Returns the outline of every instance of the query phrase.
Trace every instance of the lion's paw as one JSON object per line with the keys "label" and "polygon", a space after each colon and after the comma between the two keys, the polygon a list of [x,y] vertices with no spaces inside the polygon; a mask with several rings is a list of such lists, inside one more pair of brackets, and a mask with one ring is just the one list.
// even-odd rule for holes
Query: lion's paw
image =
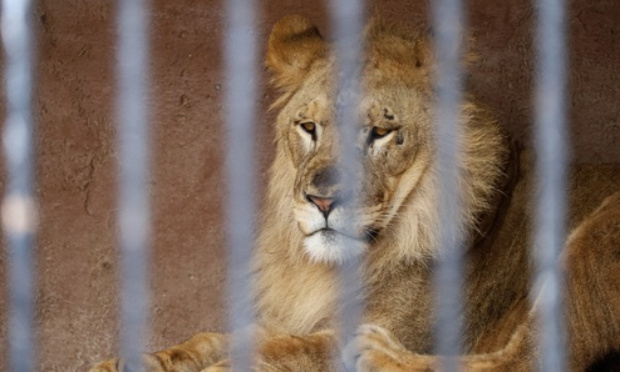
{"label": "lion's paw", "polygon": [[101,362],[94,366],[88,371],[90,372],[117,372],[122,369],[120,365],[119,359],[115,358],[110,360],[109,360],[102,362]]}
{"label": "lion's paw", "polygon": [[230,360],[223,360],[207,368],[202,370],[201,372],[227,372],[231,371],[231,365]]}
{"label": "lion's paw", "polygon": [[343,351],[343,360],[348,370],[355,370],[359,372],[370,372],[386,370],[393,370],[395,366],[401,366],[400,359],[409,352],[394,338],[389,331],[379,326],[371,324],[364,324],[358,328],[355,338],[347,345]]}
{"label": "lion's paw", "polygon": [[[143,354],[142,360],[144,371],[151,372],[164,372],[169,371],[174,369],[167,368],[170,363],[166,363],[166,361],[159,360],[155,355],[149,354]],[[120,372],[124,371],[125,367],[122,359],[116,358],[99,363],[90,369],[89,372]]]}

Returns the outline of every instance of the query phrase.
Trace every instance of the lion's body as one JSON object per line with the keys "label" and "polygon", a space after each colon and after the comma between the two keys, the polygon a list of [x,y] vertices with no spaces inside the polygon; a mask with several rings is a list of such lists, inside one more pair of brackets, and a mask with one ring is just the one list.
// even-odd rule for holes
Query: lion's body
{"label": "lion's body", "polygon": [[[374,325],[360,329],[356,362],[359,369],[368,371],[415,370],[436,367],[437,359],[426,355],[432,352],[434,313],[432,286],[433,270],[442,253],[438,245],[438,181],[433,114],[435,100],[433,90],[434,59],[426,36],[373,21],[364,34],[366,43],[360,110],[360,167],[364,172],[358,186],[346,183],[358,174],[348,174],[339,164],[340,149],[336,102],[339,94],[334,82],[334,56],[312,24],[302,17],[287,17],[276,25],[270,37],[267,64],[282,95],[274,106],[280,110],[275,124],[276,154],[271,170],[254,267],[260,350],[257,371],[324,371],[330,363],[335,348],[336,318],[338,311],[339,268],[342,263],[362,256],[363,321]],[[457,183],[461,190],[461,220],[467,258],[463,291],[465,318],[463,345],[469,355],[462,362],[470,368],[487,370],[532,370],[536,352],[532,344],[536,332],[528,299],[532,271],[530,260],[533,184],[529,155],[519,153],[486,110],[468,97],[462,108],[463,131]],[[620,344],[620,272],[608,268],[619,266],[620,246],[609,243],[620,240],[620,200],[613,200],[583,223],[571,237],[567,248],[568,292],[575,298],[568,301],[571,365],[577,371]],[[198,371],[209,366],[209,371],[226,370],[225,356],[223,335],[201,334],[186,343],[148,357],[153,370]],[[608,196],[620,188],[620,174],[614,167],[576,167],[571,177],[569,227],[574,228]],[[602,215],[610,222],[599,239],[600,268],[583,266],[592,253],[585,242],[594,228],[587,222]],[[596,288],[604,309],[596,312],[580,299],[598,300],[587,288]],[[602,340],[595,329],[606,318],[617,325],[608,327]],[[584,271],[573,277],[571,256]],[[358,193],[357,205],[349,204],[347,195]],[[600,282],[591,271],[605,273],[607,282]],[[114,369],[111,362],[98,367]]]}

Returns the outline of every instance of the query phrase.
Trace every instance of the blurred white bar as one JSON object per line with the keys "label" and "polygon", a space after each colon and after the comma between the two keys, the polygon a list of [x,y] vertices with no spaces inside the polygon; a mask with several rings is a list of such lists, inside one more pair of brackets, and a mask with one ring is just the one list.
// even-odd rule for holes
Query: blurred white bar
{"label": "blurred white bar", "polygon": [[459,156],[462,148],[461,139],[462,129],[460,123],[462,88],[461,66],[463,49],[461,43],[464,39],[465,26],[461,0],[438,0],[433,2],[433,18],[435,34],[435,48],[438,62],[437,67],[435,87],[437,98],[435,117],[438,170],[440,191],[439,208],[440,234],[440,248],[442,252],[442,259],[438,262],[435,275],[435,298],[437,309],[437,317],[435,325],[435,343],[436,353],[443,356],[442,363],[442,371],[457,371],[458,367],[456,356],[462,353],[461,336],[463,325],[463,287],[462,282],[464,247],[463,227],[461,221],[461,191],[457,184]]}
{"label": "blurred white bar", "polygon": [[33,51],[30,20],[31,15],[30,0],[3,0],[1,26],[5,52],[5,84],[7,104],[6,120],[4,128],[3,141],[7,171],[5,195],[2,205],[2,218],[7,254],[9,293],[8,339],[9,347],[8,353],[10,370],[16,372],[35,371],[36,345],[33,340],[32,320],[33,316],[33,281],[34,277],[33,262],[34,235],[36,227],[36,213],[32,187],[33,173],[32,144],[33,126],[31,100],[32,90],[32,59]]}
{"label": "blurred white bar", "polygon": [[[331,23],[335,38],[337,69],[334,73],[337,83],[337,97],[335,111],[339,134],[340,155],[342,174],[357,176],[352,178],[343,177],[343,181],[350,183],[343,185],[344,190],[353,190],[349,209],[353,214],[347,219],[353,226],[356,222],[355,209],[360,199],[359,190],[361,167],[358,148],[360,125],[359,105],[361,96],[362,58],[363,51],[364,5],[364,0],[330,0]],[[345,261],[340,267],[340,304],[338,317],[340,327],[339,340],[340,350],[344,347],[354,335],[360,322],[363,308],[361,301],[361,273],[360,266],[363,261],[363,257],[355,257]],[[337,368],[344,369],[340,365],[340,354],[334,355]]]}
{"label": "blurred white bar", "polygon": [[[255,133],[260,124],[257,120],[256,107],[257,98],[258,60],[256,44],[255,1],[230,0],[226,2],[226,19],[227,29],[223,44],[226,73],[226,129],[227,133],[226,178],[228,187],[227,204],[228,271],[229,317],[229,330],[252,332],[250,327],[254,320],[252,301],[252,288],[249,276],[254,240],[254,229],[256,186],[255,178],[257,165],[255,159],[254,143]],[[249,371],[252,363],[253,342],[251,333],[243,332],[243,336],[233,338],[231,346],[232,367],[234,371]]]}
{"label": "blurred white bar", "polygon": [[566,48],[565,4],[563,0],[540,0],[535,3],[537,14],[537,52],[538,58],[536,84],[535,146],[537,155],[537,184],[535,239],[532,253],[536,261],[537,274],[532,296],[537,302],[541,333],[540,345],[541,369],[548,372],[566,371],[565,352],[565,340],[563,326],[562,296],[563,290],[562,286],[563,276],[559,270],[558,259],[566,238],[565,234],[567,151],[567,132],[565,108]]}
{"label": "blurred white bar", "polygon": [[148,93],[148,66],[149,50],[148,9],[146,0],[123,0],[118,2],[118,71],[118,88],[117,103],[119,156],[118,160],[119,178],[119,223],[121,258],[122,289],[121,300],[121,350],[125,363],[125,371],[142,371],[141,358],[143,340],[147,330],[146,316],[148,312],[149,292],[147,273],[149,258],[150,192],[149,181],[149,145],[147,97]]}

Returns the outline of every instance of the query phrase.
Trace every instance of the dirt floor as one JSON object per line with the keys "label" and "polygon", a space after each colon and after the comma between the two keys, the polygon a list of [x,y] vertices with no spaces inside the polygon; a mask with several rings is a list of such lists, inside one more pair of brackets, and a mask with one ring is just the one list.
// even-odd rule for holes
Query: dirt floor
{"label": "dirt floor", "polygon": [[[35,96],[36,112],[37,193],[41,223],[37,238],[36,319],[40,371],[85,371],[93,362],[117,354],[118,269],[116,231],[116,165],[114,100],[116,86],[114,73],[116,33],[113,2],[96,0],[38,1],[32,15],[38,35]],[[150,94],[152,155],[151,187],[148,191],[152,197],[152,246],[150,268],[151,294],[149,350],[177,343],[198,331],[224,329],[225,258],[222,226],[223,196],[227,186],[222,180],[223,94],[222,37],[225,24],[223,2],[207,0],[153,0],[151,16],[151,55],[152,89]],[[620,61],[620,3],[616,0],[575,0],[569,3],[570,89],[567,99],[575,162],[620,162],[620,76],[617,71]],[[480,58],[471,70],[473,91],[491,107],[516,138],[525,141],[532,121],[533,49],[532,37],[533,11],[529,2],[518,0],[469,0],[470,24]],[[264,1],[257,31],[262,47],[273,23],[284,14],[299,13],[309,16],[329,35],[328,7],[320,1],[269,1]],[[271,157],[271,115],[264,110],[275,94],[265,87],[255,129],[262,167],[260,185],[264,185],[264,170]],[[426,2],[377,0],[378,7],[386,18],[415,24],[427,18]],[[0,371],[7,369],[7,358],[1,355],[7,349],[6,296],[0,296]],[[7,261],[0,253],[0,293],[6,293]]]}

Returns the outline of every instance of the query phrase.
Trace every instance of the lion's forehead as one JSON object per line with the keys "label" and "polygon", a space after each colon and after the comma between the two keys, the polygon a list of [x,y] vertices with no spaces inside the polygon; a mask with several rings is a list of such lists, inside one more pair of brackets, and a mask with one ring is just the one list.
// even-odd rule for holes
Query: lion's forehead
{"label": "lion's forehead", "polygon": [[[338,99],[325,93],[320,93],[296,103],[295,107],[291,112],[295,122],[311,121],[319,123],[327,121],[333,121],[336,113]],[[360,124],[372,124],[386,120],[393,121],[398,121],[402,114],[406,114],[399,104],[393,101],[395,100],[378,98],[373,95],[363,97],[357,106],[357,113],[360,120]]]}
{"label": "lion's forehead", "polygon": [[[356,85],[359,89],[358,111],[361,118],[382,119],[385,107],[400,117],[410,116],[429,105],[427,94],[423,94],[423,90],[417,88],[406,82],[387,76],[383,73],[379,73],[369,68],[361,78],[360,85],[344,84],[349,87]],[[300,88],[293,94],[286,111],[292,112],[295,117],[301,116],[305,119],[312,119],[316,120],[329,118],[333,118],[336,108],[340,102],[348,101],[347,96],[352,93],[347,89],[338,91],[331,65],[320,64],[308,71]]]}

